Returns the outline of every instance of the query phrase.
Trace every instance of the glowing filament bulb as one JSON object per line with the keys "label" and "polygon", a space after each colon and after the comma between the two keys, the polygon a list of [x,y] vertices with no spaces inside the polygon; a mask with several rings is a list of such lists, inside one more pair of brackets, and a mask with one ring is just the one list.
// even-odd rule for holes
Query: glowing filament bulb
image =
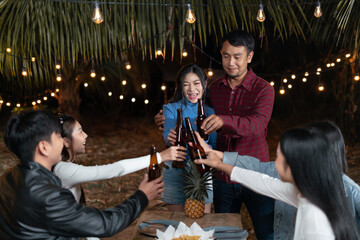
{"label": "glowing filament bulb", "polygon": [[19,103],[17,103],[16,106],[19,107],[22,105]]}
{"label": "glowing filament bulb", "polygon": [[104,76],[102,76],[101,79],[101,81],[105,81],[106,77]]}
{"label": "glowing filament bulb", "polygon": [[119,97],[120,100],[123,100],[124,98],[123,94],[122,96],[121,94]]}
{"label": "glowing filament bulb", "polygon": [[345,55],[346,58],[348,58],[352,55],[348,53],[348,54]]}
{"label": "glowing filament bulb", "polygon": [[22,68],[22,74],[23,76],[27,76],[28,74],[26,68],[24,68],[26,67]]}
{"label": "glowing filament bulb", "polygon": [[274,86],[275,84],[272,80],[270,83],[271,86]]}
{"label": "glowing filament bulb", "polygon": [[296,77],[295,73],[294,75],[293,73],[291,76],[292,79],[295,79]]}
{"label": "glowing filament bulb", "polygon": [[156,53],[156,55],[162,55],[163,54],[161,48],[157,48]]}
{"label": "glowing filament bulb", "polygon": [[319,72],[323,70],[321,68],[317,68],[318,73]]}
{"label": "glowing filament bulb", "polygon": [[48,99],[45,95],[43,98],[44,102],[45,101]]}
{"label": "glowing filament bulb", "polygon": [[260,2],[259,8],[256,19],[260,22],[266,21],[264,20],[266,19],[265,14],[263,8],[263,4],[261,3]]}
{"label": "glowing filament bulb", "polygon": [[304,74],[306,77],[310,75],[309,74],[308,72],[304,72],[306,73]]}
{"label": "glowing filament bulb", "polygon": [[288,84],[288,88],[291,89],[292,88],[292,84]]}
{"label": "glowing filament bulb", "polygon": [[122,86],[123,84],[125,86],[127,83],[126,79],[125,81],[124,79],[122,82]]}
{"label": "glowing filament bulb", "polygon": [[195,22],[196,20],[196,18],[193,11],[192,12],[191,4],[187,4],[187,8],[188,8],[187,10],[186,21],[191,24]]}
{"label": "glowing filament bulb", "polygon": [[285,91],[284,86],[280,86],[280,88],[279,92],[281,95],[285,94]]}
{"label": "glowing filament bulb", "polygon": [[144,89],[146,88],[146,84],[142,84],[141,86],[143,90]]}
{"label": "glowing filament bulb", "polygon": [[112,92],[108,92],[108,96],[112,96]]}
{"label": "glowing filament bulb", "polygon": [[356,73],[354,77],[354,79],[355,81],[359,81],[360,79],[359,73]]}
{"label": "glowing filament bulb", "polygon": [[56,69],[60,69],[61,67],[61,65],[59,64],[57,64],[55,65]]}
{"label": "glowing filament bulb", "polygon": [[34,57],[32,57],[31,60],[33,62],[35,62],[36,58]]}
{"label": "glowing filament bulb", "polygon": [[132,97],[131,102],[135,102],[136,100],[137,99],[133,98]]}
{"label": "glowing filament bulb", "polygon": [[183,58],[184,57],[187,57],[188,55],[188,53],[185,48],[182,53]]}
{"label": "glowing filament bulb", "polygon": [[88,83],[84,83],[84,87],[88,87]]}
{"label": "glowing filament bulb", "polygon": [[166,90],[166,86],[164,85],[162,85],[161,88],[161,90],[165,91]]}
{"label": "glowing filament bulb", "polygon": [[10,53],[12,51],[11,48],[6,48],[6,52]]}
{"label": "glowing filament bulb", "polygon": [[214,72],[213,72],[212,68],[208,68],[208,72],[207,73],[209,77],[213,76]]}
{"label": "glowing filament bulb", "polygon": [[327,63],[326,66],[327,67],[329,68],[331,65],[330,63]]}
{"label": "glowing filament bulb", "polygon": [[320,82],[318,85],[318,90],[320,91],[324,91],[324,85]]}
{"label": "glowing filament bulb", "polygon": [[35,106],[36,104],[35,100],[34,102],[33,100],[32,105]]}
{"label": "glowing filament bulb", "polygon": [[305,82],[307,81],[307,78],[303,77],[305,78],[302,78],[302,81]]}
{"label": "glowing filament bulb", "polygon": [[288,80],[285,78],[283,79],[283,83],[287,83]]}
{"label": "glowing filament bulb", "polygon": [[94,69],[92,69],[90,75],[93,79],[94,78],[96,77],[96,73]]}
{"label": "glowing filament bulb", "polygon": [[37,100],[37,103],[40,104],[41,102],[41,100]]}
{"label": "glowing filament bulb", "polygon": [[11,104],[12,103],[8,102],[7,101],[6,106],[11,106]]}
{"label": "glowing filament bulb", "polygon": [[98,24],[102,23],[104,19],[103,18],[100,7],[101,6],[97,3],[95,3],[95,4],[92,20],[94,23]]}
{"label": "glowing filament bulb", "polygon": [[57,73],[56,81],[60,82],[61,80],[62,82],[62,77],[60,73],[58,75]]}
{"label": "glowing filament bulb", "polygon": [[341,62],[341,60],[342,59],[338,58],[337,57],[336,62]]}
{"label": "glowing filament bulb", "polygon": [[314,12],[314,16],[318,18],[322,16],[322,13],[320,1],[318,1]]}
{"label": "glowing filament bulb", "polygon": [[55,93],[51,93],[51,96],[54,97],[55,95]]}
{"label": "glowing filament bulb", "polygon": [[130,70],[131,69],[131,65],[130,65],[129,61],[126,61],[125,65],[127,70]]}
{"label": "glowing filament bulb", "polygon": [[54,90],[57,92],[61,91],[57,88],[57,89]]}
{"label": "glowing filament bulb", "polygon": [[148,104],[149,102],[148,98],[147,100],[146,98],[144,101],[145,104]]}

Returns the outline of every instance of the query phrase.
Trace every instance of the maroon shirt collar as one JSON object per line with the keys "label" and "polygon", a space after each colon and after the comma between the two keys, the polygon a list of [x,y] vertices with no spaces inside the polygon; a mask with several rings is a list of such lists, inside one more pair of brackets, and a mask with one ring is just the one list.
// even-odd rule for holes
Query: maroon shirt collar
{"label": "maroon shirt collar", "polygon": [[[257,77],[256,76],[252,70],[253,69],[249,68],[247,73],[244,79],[241,84],[235,87],[236,88],[243,86],[247,91],[251,91],[252,86],[254,82],[253,80]],[[226,74],[221,78],[220,83],[226,86],[230,87],[229,83],[227,81],[227,76]]]}

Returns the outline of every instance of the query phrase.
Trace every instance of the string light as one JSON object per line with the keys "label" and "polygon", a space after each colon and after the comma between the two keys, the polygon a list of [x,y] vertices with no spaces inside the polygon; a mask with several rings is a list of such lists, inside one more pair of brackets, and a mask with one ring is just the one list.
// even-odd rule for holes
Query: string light
{"label": "string light", "polygon": [[314,16],[318,18],[322,16],[322,13],[320,1],[318,1],[316,5],[315,11],[314,12]]}
{"label": "string light", "polygon": [[6,106],[11,106],[11,104],[12,103],[8,102],[7,101]]}
{"label": "string light", "polygon": [[341,60],[342,59],[338,58],[337,57],[336,62],[341,62]]}
{"label": "string light", "polygon": [[166,90],[166,86],[164,85],[162,85],[161,88],[161,90],[165,91]]}
{"label": "string light", "polygon": [[61,73],[58,73],[56,78],[56,82],[57,80],[58,82],[62,81],[62,78]]}
{"label": "string light", "polygon": [[335,66],[335,63],[332,63],[330,64],[332,68],[333,67]]}
{"label": "string light", "polygon": [[207,74],[209,77],[213,76],[214,73],[211,67],[209,68],[208,69]]}
{"label": "string light", "polygon": [[345,55],[346,58],[350,58],[351,54],[349,53]]}
{"label": "string light", "polygon": [[359,81],[360,80],[360,76],[359,73],[356,73],[354,77],[355,82],[356,81]]}
{"label": "string light", "polygon": [[135,103],[134,102],[137,100],[135,98],[131,98],[131,102]]}
{"label": "string light", "polygon": [[55,66],[57,70],[58,68],[58,71],[61,67],[61,66],[58,62]]}
{"label": "string light", "polygon": [[317,71],[320,72],[323,70],[321,68],[317,68]]}
{"label": "string light", "polygon": [[84,83],[84,87],[88,87],[88,83]]}
{"label": "string light", "polygon": [[323,83],[320,81],[318,85],[318,90],[321,92],[325,90]]}
{"label": "string light", "polygon": [[327,62],[326,67],[330,68],[331,64],[329,62],[328,64]]}
{"label": "string light", "polygon": [[54,90],[57,92],[61,91],[57,88]]}
{"label": "string light", "polygon": [[306,73],[304,74],[306,77],[310,75],[309,74],[308,72],[304,72]]}
{"label": "string light", "polygon": [[143,90],[144,89],[146,88],[146,84],[142,84],[141,86]]}
{"label": "string light", "polygon": [[259,8],[256,19],[260,22],[264,22],[266,18],[265,15],[263,8],[263,4],[261,2],[259,5]]}
{"label": "string light", "polygon": [[47,101],[48,98],[45,96],[43,98],[44,101]]}
{"label": "string light", "polygon": [[105,75],[104,77],[103,75],[101,78],[101,81],[105,81],[106,79]]}
{"label": "string light", "polygon": [[157,48],[156,53],[156,55],[162,55],[163,53],[162,54],[162,49],[161,48]]}
{"label": "string light", "polygon": [[95,79],[96,75],[95,69],[91,69],[90,77],[91,76],[93,79],[94,77]]}
{"label": "string light", "polygon": [[285,89],[283,85],[281,85],[279,91],[279,92],[281,95],[285,94]]}
{"label": "string light", "polygon": [[19,108],[21,105],[20,103],[17,103],[16,106],[17,107]]}
{"label": "string light", "polygon": [[22,70],[22,74],[24,77],[28,75],[27,71],[25,67],[23,67]]}
{"label": "string light", "polygon": [[11,48],[6,48],[6,52],[9,53],[12,51]]}
{"label": "string light", "polygon": [[127,83],[126,79],[125,81],[124,79],[122,82],[122,86],[123,84],[125,86]]}
{"label": "string light", "polygon": [[187,53],[186,49],[183,49],[182,55],[183,57],[187,57],[188,55],[188,51]]}
{"label": "string light", "polygon": [[272,86],[276,85],[275,84],[274,81],[271,81],[270,84]]}
{"label": "string light", "polygon": [[305,76],[303,79],[302,77],[302,82],[306,82],[307,80],[307,78]]}
{"label": "string light", "polygon": [[125,64],[126,69],[129,70],[131,69],[131,66],[129,61],[126,61]]}
{"label": "string light", "polygon": [[3,104],[4,101],[1,99],[0,100],[0,104]]}
{"label": "string light", "polygon": [[124,98],[123,94],[122,96],[121,94],[119,97],[120,100],[123,100]]}
{"label": "string light", "polygon": [[34,57],[32,57],[31,60],[33,62],[35,62],[36,58]]}
{"label": "string light", "polygon": [[49,94],[53,97],[55,96],[55,93],[53,93]]}
{"label": "string light", "polygon": [[292,84],[288,84],[288,88],[291,89],[292,88]]}
{"label": "string light", "polygon": [[112,96],[112,92],[110,92],[112,91],[108,92],[108,96]]}
{"label": "string light", "polygon": [[41,102],[41,100],[37,100],[37,103],[40,104]]}
{"label": "string light", "polygon": [[35,106],[36,104],[35,100],[34,102],[33,100],[32,105]]}
{"label": "string light", "polygon": [[93,15],[92,20],[94,23],[98,24],[102,23],[104,19],[103,18],[100,7],[99,3],[95,3]]}
{"label": "string light", "polygon": [[320,72],[318,71],[317,70],[316,75],[320,75]]}
{"label": "string light", "polygon": [[147,100],[146,98],[144,101],[145,104],[148,104],[149,102],[148,98]]}
{"label": "string light", "polygon": [[287,83],[288,80],[285,78],[283,79],[283,83]]}
{"label": "string light", "polygon": [[192,10],[190,2],[188,5],[187,3],[187,10],[186,21],[191,24],[195,22],[196,20],[196,18],[194,12]]}
{"label": "string light", "polygon": [[292,79],[295,79],[296,77],[295,73],[294,75],[293,73],[291,76]]}

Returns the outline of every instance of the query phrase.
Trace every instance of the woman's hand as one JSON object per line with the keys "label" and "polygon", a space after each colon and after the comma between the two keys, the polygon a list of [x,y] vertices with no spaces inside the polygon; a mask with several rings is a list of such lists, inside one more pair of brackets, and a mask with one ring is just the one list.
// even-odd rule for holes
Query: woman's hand
{"label": "woman's hand", "polygon": [[226,174],[231,175],[231,173],[234,167],[228,164],[223,163],[221,159],[216,152],[213,151],[208,154],[206,159],[196,159],[195,162],[197,164],[204,164],[209,166],[218,170],[224,171]]}
{"label": "woman's hand", "polygon": [[173,160],[171,161],[181,161],[185,160],[186,156],[186,148],[185,148],[181,146],[172,146],[161,152],[160,153],[162,162]]}
{"label": "woman's hand", "polygon": [[167,140],[172,144],[170,145],[174,145],[176,141],[176,131],[174,129],[170,129],[170,132],[167,138]]}
{"label": "woman's hand", "polygon": [[165,116],[163,114],[163,110],[160,110],[159,113],[156,114],[154,118],[154,121],[155,123],[158,127],[160,131],[163,131],[164,130],[164,126],[163,125],[165,120]]}

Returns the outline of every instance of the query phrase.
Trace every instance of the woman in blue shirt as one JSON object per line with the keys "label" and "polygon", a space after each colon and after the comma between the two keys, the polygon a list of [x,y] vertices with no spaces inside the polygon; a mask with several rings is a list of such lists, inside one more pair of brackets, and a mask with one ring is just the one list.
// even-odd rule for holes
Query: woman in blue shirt
{"label": "woman in blue shirt", "polygon": [[[189,117],[195,132],[197,129],[195,123],[198,112],[198,99],[202,99],[204,103],[204,107],[205,115],[208,116],[215,113],[213,109],[206,105],[205,99],[207,87],[206,75],[202,69],[196,64],[190,64],[182,67],[178,73],[176,83],[176,87],[175,92],[169,103],[163,106],[163,113],[165,117],[163,136],[164,141],[168,146],[172,146],[175,141],[176,134],[174,129],[176,125],[177,113],[177,109],[181,108],[184,122],[185,117]],[[164,168],[163,172],[165,187],[162,199],[167,205],[168,210],[173,211],[184,211],[184,206],[186,199],[183,188],[184,186],[184,169],[173,168],[171,162],[167,162],[168,169]],[[213,201],[213,192],[211,188],[208,192],[208,198],[205,199],[205,213],[210,213],[211,208],[211,204]],[[213,132],[208,138],[207,142],[212,148],[216,148],[216,141],[217,133]],[[185,162],[189,160],[189,156],[187,156],[187,160]]]}

